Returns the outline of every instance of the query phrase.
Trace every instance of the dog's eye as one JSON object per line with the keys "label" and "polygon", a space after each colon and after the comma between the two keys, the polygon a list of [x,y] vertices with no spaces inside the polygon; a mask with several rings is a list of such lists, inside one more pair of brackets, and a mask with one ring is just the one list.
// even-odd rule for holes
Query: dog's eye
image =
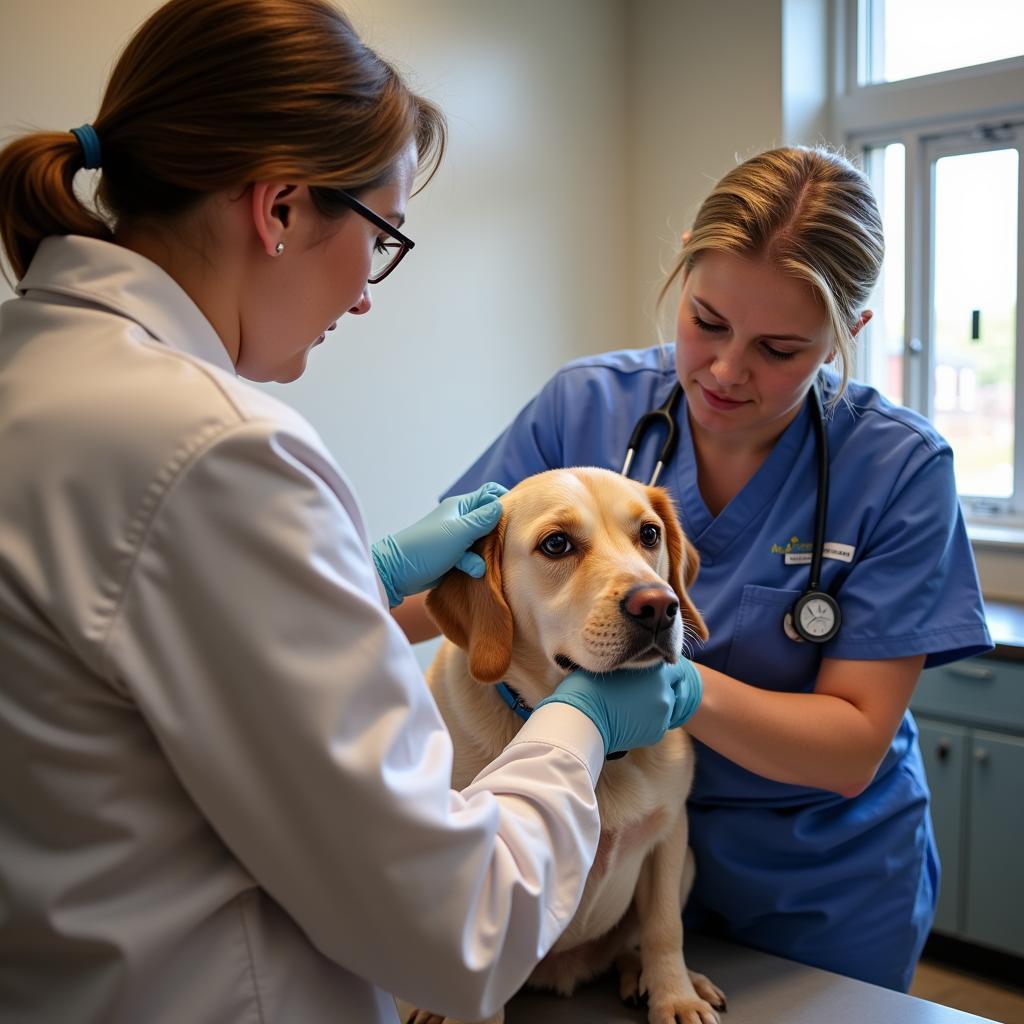
{"label": "dog's eye", "polygon": [[658,543],[661,536],[661,532],[659,528],[653,524],[647,523],[640,528],[639,537],[642,544],[646,547],[655,547]]}
{"label": "dog's eye", "polygon": [[539,545],[540,551],[549,557],[554,558],[559,558],[568,554],[573,550],[573,546],[566,534],[558,532],[549,535],[542,540]]}

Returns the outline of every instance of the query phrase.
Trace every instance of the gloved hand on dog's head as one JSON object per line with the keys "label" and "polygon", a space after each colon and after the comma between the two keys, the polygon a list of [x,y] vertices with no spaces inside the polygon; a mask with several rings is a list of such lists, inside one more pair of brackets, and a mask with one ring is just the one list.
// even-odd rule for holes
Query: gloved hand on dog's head
{"label": "gloved hand on dog's head", "polygon": [[450,569],[457,568],[475,578],[483,577],[485,570],[484,560],[469,549],[473,543],[493,530],[502,515],[499,499],[508,490],[498,483],[488,483],[472,492],[447,498],[421,520],[404,530],[384,537],[371,546],[374,563],[392,608],[400,604],[404,598],[430,588]]}

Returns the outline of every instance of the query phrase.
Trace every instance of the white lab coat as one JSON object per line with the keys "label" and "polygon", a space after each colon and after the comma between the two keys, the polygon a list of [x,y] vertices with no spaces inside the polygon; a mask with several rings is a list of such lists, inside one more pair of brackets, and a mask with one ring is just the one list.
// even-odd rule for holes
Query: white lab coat
{"label": "white lab coat", "polygon": [[239,380],[211,325],[170,277],[139,255],[95,239],[46,239],[12,300],[0,309],[0,1019],[9,1024],[366,1023],[396,1019],[389,993],[471,1020],[488,1014],[515,990],[572,917],[595,851],[599,829],[594,787],[604,756],[600,736],[588,719],[564,704],[540,709],[499,759],[462,793],[450,791],[451,744],[410,649],[381,599],[359,507],[344,476],[310,425],[282,403]]}

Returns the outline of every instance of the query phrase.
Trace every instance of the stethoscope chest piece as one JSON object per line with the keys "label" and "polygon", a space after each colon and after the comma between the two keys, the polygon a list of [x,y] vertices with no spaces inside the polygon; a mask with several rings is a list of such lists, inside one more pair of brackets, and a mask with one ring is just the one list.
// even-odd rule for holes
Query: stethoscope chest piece
{"label": "stethoscope chest piece", "polygon": [[787,637],[796,642],[826,643],[836,635],[841,625],[841,614],[838,604],[832,596],[819,590],[808,590],[796,601],[791,611],[786,613],[782,624]]}

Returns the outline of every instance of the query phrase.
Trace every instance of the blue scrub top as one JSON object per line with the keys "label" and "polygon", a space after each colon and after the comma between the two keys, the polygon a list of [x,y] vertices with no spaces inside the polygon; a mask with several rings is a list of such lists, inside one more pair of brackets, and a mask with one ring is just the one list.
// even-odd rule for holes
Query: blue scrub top
{"label": "blue scrub top", "polygon": [[[783,616],[807,586],[817,482],[816,446],[807,406],[790,423],[759,470],[718,516],[711,516],[701,496],[684,394],[677,409],[678,449],[659,482],[674,498],[684,530],[701,555],[701,570],[690,592],[711,634],[694,659],[754,686],[781,691],[811,692],[821,657],[866,660],[925,654],[928,667],[991,650],[974,562],[957,497],[950,447],[926,419],[887,400],[872,388],[851,381],[843,399],[826,415],[831,473],[826,538],[840,557],[823,559],[822,584],[838,600],[843,618],[839,634],[825,645],[792,642],[782,631]],[[697,880],[687,908],[687,921],[785,956],[905,991],[930,926],[938,887],[938,866],[927,808],[929,797],[912,717],[908,711],[875,778],[866,791],[851,800],[821,789],[782,784],[756,776],[697,742],[697,771],[689,803],[691,845],[697,858]],[[565,465],[621,469],[629,436],[641,415],[665,402],[676,380],[672,345],[578,359],[560,370],[448,493],[461,493],[492,479],[509,486],[534,473]],[[652,430],[634,459],[631,476],[648,481],[664,435]],[[838,383],[825,374],[820,382],[826,406]]]}

